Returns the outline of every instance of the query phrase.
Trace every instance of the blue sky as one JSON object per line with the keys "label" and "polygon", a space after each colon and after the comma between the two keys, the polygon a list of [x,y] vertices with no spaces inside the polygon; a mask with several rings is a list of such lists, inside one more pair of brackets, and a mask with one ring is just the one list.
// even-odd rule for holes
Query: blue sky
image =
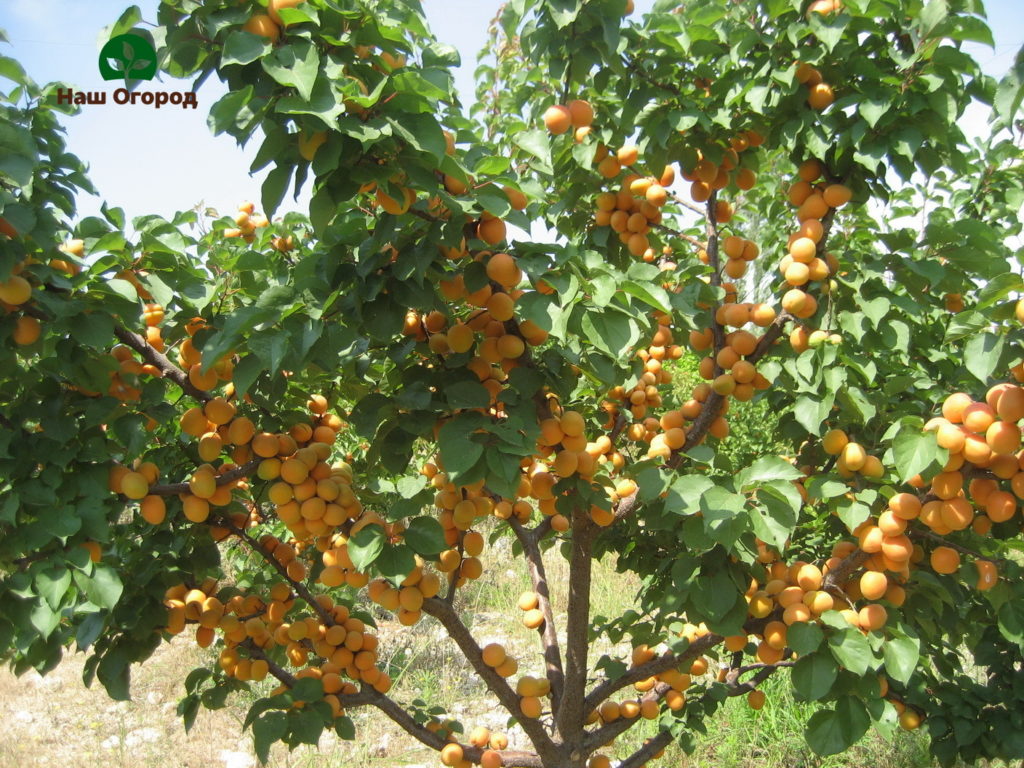
{"label": "blue sky", "polygon": [[[189,110],[167,107],[158,111],[141,106],[118,109],[85,109],[81,114],[66,119],[69,149],[90,164],[90,176],[103,198],[124,208],[130,217],[152,212],[167,215],[202,203],[228,213],[243,199],[259,200],[260,177],[251,178],[247,172],[256,148],[255,143],[241,152],[229,136],[213,137],[206,125],[206,111],[223,93],[223,87],[212,78],[199,93],[199,109]],[[109,90],[96,69],[99,33],[130,3],[125,0],[0,0],[0,28],[5,29],[12,44],[0,46],[0,51],[19,60],[36,82],[65,81],[82,90]],[[439,39],[457,46],[464,62],[457,76],[458,90],[464,102],[472,100],[475,56],[486,40],[486,28],[500,4],[500,0],[422,0],[432,28]],[[1019,0],[992,0],[986,3],[997,46],[995,51],[975,45],[970,51],[991,75],[1004,73],[1024,38],[1024,19]],[[78,203],[82,216],[97,213],[101,199],[83,197]],[[144,18],[155,19],[156,0],[140,0]],[[163,89],[182,90],[187,83],[166,78]],[[638,14],[653,6],[653,0],[636,0]],[[133,179],[147,179],[144,183],[126,186],[129,169]],[[967,118],[981,126],[980,112]],[[147,90],[162,87],[155,82]]]}

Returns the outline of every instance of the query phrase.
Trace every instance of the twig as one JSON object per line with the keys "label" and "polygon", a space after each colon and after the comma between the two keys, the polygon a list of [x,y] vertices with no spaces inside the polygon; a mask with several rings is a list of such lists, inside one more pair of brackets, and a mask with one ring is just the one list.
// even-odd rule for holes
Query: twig
{"label": "twig", "polygon": [[138,352],[146,361],[159,369],[165,377],[173,381],[188,395],[204,403],[212,399],[211,394],[196,387],[190,381],[187,373],[172,363],[167,357],[150,345],[144,337],[119,325],[115,324],[113,329],[115,335],[122,343]]}
{"label": "twig", "polygon": [[[258,468],[262,459],[255,459],[215,477],[217,487],[223,486],[250,475]],[[177,483],[152,486],[148,491],[148,495],[171,496],[191,493],[188,482]]]}
{"label": "twig", "polygon": [[684,207],[702,216],[707,216],[707,211],[698,205],[691,202],[673,192],[670,192],[674,200]]}
{"label": "twig", "polygon": [[244,530],[233,524],[228,520],[221,520],[218,525],[227,529],[244,541],[279,573],[283,579],[289,583],[295,593],[317,613],[323,624],[329,627],[335,624],[333,615],[319,604],[307,586],[303,583],[291,578],[287,572],[287,568],[276,560],[262,545]]}

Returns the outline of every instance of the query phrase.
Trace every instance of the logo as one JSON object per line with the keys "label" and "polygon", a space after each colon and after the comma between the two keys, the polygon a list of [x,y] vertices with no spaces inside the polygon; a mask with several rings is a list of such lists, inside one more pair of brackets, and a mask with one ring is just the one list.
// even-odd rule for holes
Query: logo
{"label": "logo", "polygon": [[[114,104],[154,106],[157,110],[168,104],[195,109],[198,105],[196,93],[191,91],[155,91],[133,92],[133,86],[144,80],[152,80],[157,74],[157,52],[146,32],[120,34],[113,37],[102,47],[98,62],[100,74],[104,80],[123,80],[124,86],[114,91],[112,95]],[[76,92],[73,88],[58,88],[56,94],[57,105],[81,106],[88,105],[107,105],[107,94],[103,91]]]}
{"label": "logo", "polygon": [[99,56],[99,69],[104,81],[123,79],[127,89],[130,80],[153,80],[157,71],[157,54],[152,44],[146,38],[133,34],[122,34],[111,38],[103,47]]}

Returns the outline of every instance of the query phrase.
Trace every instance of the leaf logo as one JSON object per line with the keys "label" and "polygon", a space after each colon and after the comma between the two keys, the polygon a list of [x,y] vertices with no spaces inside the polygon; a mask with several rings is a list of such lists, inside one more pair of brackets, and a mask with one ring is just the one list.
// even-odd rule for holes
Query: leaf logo
{"label": "leaf logo", "polygon": [[124,79],[126,89],[131,81],[152,80],[157,72],[157,55],[154,47],[147,39],[137,34],[128,33],[112,37],[103,47],[99,56],[99,70],[104,80],[113,80]]}

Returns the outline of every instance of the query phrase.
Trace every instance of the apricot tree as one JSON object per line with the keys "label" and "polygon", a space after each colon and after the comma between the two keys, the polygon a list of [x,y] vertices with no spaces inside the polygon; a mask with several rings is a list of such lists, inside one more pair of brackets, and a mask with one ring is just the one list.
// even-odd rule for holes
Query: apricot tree
{"label": "apricot tree", "polygon": [[[643,721],[653,736],[618,765],[644,766],[674,741],[685,747],[729,696],[764,705],[763,682],[781,670],[800,699],[820,702],[805,735],[819,755],[844,751],[868,731],[926,726],[938,760],[1024,757],[1024,581],[1020,564],[1024,355],[1018,242],[1024,185],[1019,123],[1024,57],[998,82],[983,73],[962,44],[993,42],[977,0],[659,1],[640,19],[631,0],[512,0],[495,19],[469,117],[452,89],[456,50],[433,39],[416,0],[163,0],[154,26],[130,8],[110,31],[150,36],[168,77],[223,80],[229,92],[209,109],[212,130],[261,144],[253,170],[268,168],[259,214],[250,202],[232,216],[191,212],[126,220],[119,208],[76,221],[74,194],[90,188],[81,163],[63,147],[56,86],[37,87],[11,58],[0,58],[0,73],[14,84],[0,108],[0,360],[0,649],[16,671],[52,669],[71,645],[89,654],[85,675],[126,699],[131,666],[183,631],[211,650],[211,663],[188,676],[180,709],[187,722],[242,688],[259,693],[246,721],[264,758],[273,742],[315,743],[325,729],[360,739],[350,712],[374,707],[453,766],[609,766],[615,739]],[[509,718],[510,735],[456,722],[431,702],[400,700],[375,624],[392,616],[402,625],[437,621]],[[518,606],[538,640],[536,659],[515,658],[501,644],[480,645],[458,609],[460,589],[495,575],[484,551],[507,537],[533,585]],[[592,565],[602,556],[643,579],[633,610],[609,618],[591,615]],[[784,444],[788,455],[729,453],[729,420],[756,399],[779,417],[753,447]],[[679,400],[667,388],[682,358],[696,353],[701,382]],[[568,560],[567,602],[554,606],[544,562]],[[968,106],[990,110],[989,137],[967,137],[958,126]],[[309,211],[273,218],[289,191],[313,185]]]}

